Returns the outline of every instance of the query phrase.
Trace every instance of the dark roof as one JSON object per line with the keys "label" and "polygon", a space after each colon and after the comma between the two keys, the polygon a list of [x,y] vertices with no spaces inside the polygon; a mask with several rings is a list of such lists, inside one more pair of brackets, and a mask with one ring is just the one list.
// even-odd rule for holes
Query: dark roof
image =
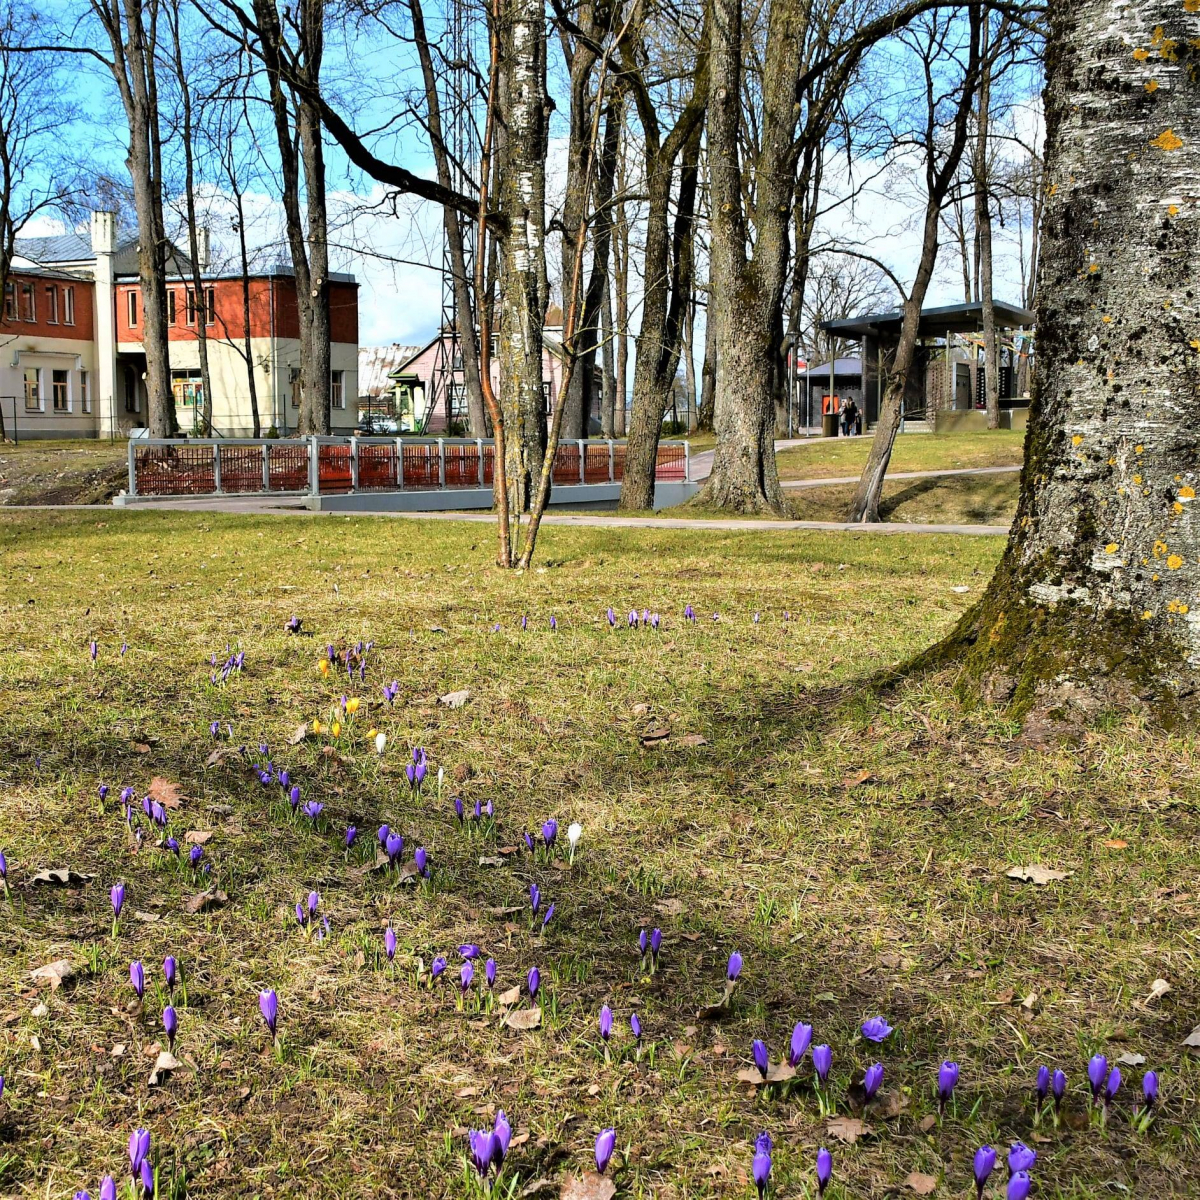
{"label": "dark roof", "polygon": [[[978,332],[982,330],[982,301],[922,309],[918,332],[919,337],[934,337],[954,333]],[[821,323],[822,329],[847,338],[860,339],[869,335],[899,335],[903,316],[903,311],[892,311]],[[1033,325],[1034,315],[1031,311],[1003,302],[993,300],[996,321],[999,328],[1013,328]]]}
{"label": "dark roof", "polygon": [[[861,375],[862,371],[861,359],[857,357],[839,357],[832,362],[834,376],[854,376]],[[815,366],[811,366],[806,370],[800,369],[797,374],[813,376],[829,377],[831,363],[825,363]]]}
{"label": "dark roof", "polygon": [[14,249],[15,255],[45,264],[88,261],[94,257],[89,234],[68,233],[59,235],[16,239]]}

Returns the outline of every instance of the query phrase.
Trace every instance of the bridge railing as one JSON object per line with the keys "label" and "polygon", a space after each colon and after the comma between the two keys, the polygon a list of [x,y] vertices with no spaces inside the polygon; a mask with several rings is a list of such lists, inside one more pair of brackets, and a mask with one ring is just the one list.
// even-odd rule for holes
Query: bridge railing
{"label": "bridge railing", "polygon": [[[495,445],[491,439],[349,437],[286,439],[137,439],[129,441],[129,496],[191,496],[258,493],[329,494],[492,487]],[[626,442],[613,440],[560,441],[553,469],[553,481],[558,486],[600,485],[620,482],[624,474]],[[690,481],[690,456],[687,442],[660,441],[655,466],[656,481]]]}

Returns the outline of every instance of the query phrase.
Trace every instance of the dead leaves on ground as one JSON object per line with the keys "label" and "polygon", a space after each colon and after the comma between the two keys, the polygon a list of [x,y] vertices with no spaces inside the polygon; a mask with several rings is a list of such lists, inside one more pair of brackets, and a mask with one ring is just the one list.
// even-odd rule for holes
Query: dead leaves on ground
{"label": "dead leaves on ground", "polygon": [[757,1087],[787,1082],[795,1078],[797,1070],[787,1063],[782,1061],[774,1064],[769,1063],[766,1076],[762,1075],[757,1068],[745,1068],[737,1072],[737,1079],[741,1082]]}
{"label": "dead leaves on ground", "polygon": [[1071,876],[1072,872],[1053,869],[1039,864],[1032,864],[1024,866],[1012,866],[1005,873],[1006,877],[1022,882],[1028,882],[1038,886],[1044,886],[1052,882],[1065,880]]}
{"label": "dead leaves on ground", "polygon": [[193,915],[222,907],[228,903],[228,897],[226,893],[218,889],[211,889],[190,898],[184,903],[184,912]]}
{"label": "dead leaves on ground", "polygon": [[74,886],[84,886],[92,880],[93,875],[78,872],[68,867],[43,870],[30,878],[30,885]]}
{"label": "dead leaves on ground", "polygon": [[152,801],[157,801],[165,809],[171,810],[180,809],[184,797],[180,785],[158,776],[152,778],[149,788],[148,794]]}
{"label": "dead leaves on ground", "polygon": [[590,1171],[581,1177],[571,1177],[564,1182],[560,1195],[560,1200],[610,1200],[616,1193],[616,1186],[609,1178]]}
{"label": "dead leaves on ground", "polygon": [[835,1116],[828,1119],[826,1123],[826,1133],[831,1137],[848,1145],[852,1145],[861,1137],[868,1136],[873,1132],[872,1127],[859,1118],[847,1116]]}
{"label": "dead leaves on ground", "polygon": [[52,991],[56,991],[61,985],[75,975],[75,967],[68,959],[60,959],[33,970],[30,974],[31,980],[38,984],[49,983]]}
{"label": "dead leaves on ground", "polygon": [[530,1031],[540,1027],[542,1015],[542,1011],[540,1007],[509,1012],[504,1018],[502,1024],[507,1027],[519,1031]]}
{"label": "dead leaves on ground", "polygon": [[697,1011],[697,1019],[704,1021],[713,1020],[728,1014],[729,1010],[729,1003],[736,989],[736,980],[727,980],[722,997],[717,1003],[704,1006]]}

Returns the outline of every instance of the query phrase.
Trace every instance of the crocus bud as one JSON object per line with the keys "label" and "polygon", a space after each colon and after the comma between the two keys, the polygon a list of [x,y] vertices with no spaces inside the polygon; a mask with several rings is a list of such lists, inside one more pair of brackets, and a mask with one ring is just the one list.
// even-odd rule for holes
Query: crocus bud
{"label": "crocus bud", "polygon": [[550,818],[543,824],[542,831],[543,841],[547,849],[552,848],[555,843],[557,836],[558,826],[557,822],[554,818]]}
{"label": "crocus bud", "polygon": [[418,870],[419,874],[423,877],[428,874],[427,861],[427,851],[422,847],[418,847],[414,854],[414,860]]}
{"label": "crocus bud", "polygon": [[1036,1079],[1035,1089],[1039,1106],[1044,1103],[1049,1091],[1050,1083],[1050,1071],[1047,1065],[1041,1065],[1038,1069]]}
{"label": "crocus bud", "polygon": [[178,1025],[178,1020],[176,1012],[173,1006],[167,1005],[162,1014],[162,1019],[164,1030],[168,1038],[169,1048],[173,1048]]}
{"label": "crocus bud", "polygon": [[540,890],[537,883],[530,884],[530,901],[532,914],[536,917],[540,906]]}
{"label": "crocus bud", "polygon": [[474,977],[474,968],[472,962],[468,961],[463,963],[460,972],[460,981],[461,991],[465,994],[469,989]]}
{"label": "crocus bud", "polygon": [[937,1083],[937,1094],[939,1111],[944,1110],[946,1104],[949,1100],[959,1079],[959,1067],[957,1063],[950,1061],[944,1061],[939,1068]]}
{"label": "crocus bud", "polygon": [[353,825],[349,825],[346,830],[344,842],[346,849],[351,848],[355,841],[357,836],[357,828]]}
{"label": "crocus bud", "polygon": [[512,1136],[512,1129],[504,1110],[499,1110],[494,1123],[493,1134],[495,1141],[494,1159],[498,1172],[506,1155]]}
{"label": "crocus bud", "polygon": [[1110,1104],[1115,1097],[1121,1085],[1121,1073],[1118,1067],[1113,1067],[1109,1073],[1105,1082],[1103,1099],[1106,1106]]}
{"label": "crocus bud", "polygon": [[485,964],[485,976],[488,988],[492,988],[495,983],[497,971],[497,966],[494,958],[488,958]]}
{"label": "crocus bud", "polygon": [[636,1013],[632,1013],[630,1017],[630,1023],[631,1031],[636,1041],[640,1041],[642,1034],[642,1026],[639,1018]]}
{"label": "crocus bud", "polygon": [[431,965],[431,977],[434,979],[438,978],[444,971],[447,965],[446,959],[442,956],[437,956],[433,961]]}
{"label": "crocus bud", "polygon": [[818,1151],[816,1163],[816,1173],[818,1185],[818,1194],[823,1195],[831,1178],[832,1172],[832,1156],[827,1149],[822,1148]]}
{"label": "crocus bud", "polygon": [[761,1076],[765,1079],[768,1073],[769,1067],[769,1057],[767,1048],[764,1042],[760,1039],[754,1039],[752,1043],[752,1053],[755,1065]]}
{"label": "crocus bud", "polygon": [[527,977],[527,985],[531,1000],[536,1000],[540,984],[540,970],[535,966],[529,970]]}
{"label": "crocus bud", "polygon": [[609,1005],[603,1005],[599,1017],[599,1032],[602,1039],[607,1042],[611,1036],[613,1021],[613,1015]]}
{"label": "crocus bud", "polygon": [[800,1022],[794,1027],[791,1038],[789,1050],[789,1063],[793,1068],[797,1067],[812,1041],[813,1029],[811,1025]]}
{"label": "crocus bud", "polygon": [[650,936],[650,949],[652,954],[657,958],[662,945],[663,935],[660,928],[654,928]]}
{"label": "crocus bud", "polygon": [[143,965],[140,961],[136,960],[130,963],[130,977],[132,986],[139,1000],[143,999],[144,993],[145,981]]}
{"label": "crocus bud", "polygon": [[1147,1109],[1154,1107],[1158,1100],[1159,1084],[1157,1073],[1152,1070],[1144,1074],[1142,1083],[1145,1105]]}
{"label": "crocus bud", "polygon": [[973,1161],[973,1172],[977,1197],[981,1198],[988,1179],[994,1169],[997,1159],[997,1152],[989,1145],[983,1145],[975,1153]]}
{"label": "crocus bud", "polygon": [[760,1198],[765,1196],[772,1168],[772,1160],[769,1150],[757,1148],[752,1161],[752,1177]]}
{"label": "crocus bud", "polygon": [[1032,1186],[1031,1177],[1027,1171],[1017,1171],[1009,1180],[1006,1192],[1006,1200],[1026,1200],[1030,1193]]}
{"label": "crocus bud", "polygon": [[1106,1057],[1101,1054],[1096,1054],[1088,1061],[1087,1073],[1094,1100],[1097,1100],[1108,1074],[1108,1065]]}
{"label": "crocus bud", "polygon": [[729,957],[727,968],[727,980],[732,981],[737,979],[741,972],[743,964],[742,956],[735,950]]}
{"label": "crocus bud", "polygon": [[576,846],[582,834],[583,830],[582,826],[579,822],[574,822],[569,825],[567,833],[571,853],[573,854]]}
{"label": "crocus bud", "polygon": [[1053,1073],[1051,1081],[1051,1091],[1054,1099],[1054,1103],[1056,1111],[1060,1106],[1065,1095],[1067,1080],[1065,1073],[1060,1069],[1056,1069]]}
{"label": "crocus bud", "polygon": [[616,1138],[615,1129],[608,1128],[601,1131],[597,1138],[595,1148],[595,1158],[597,1170],[600,1174],[604,1173],[610,1161],[615,1148]]}
{"label": "crocus bud", "polygon": [[386,824],[382,824],[377,831],[377,838],[381,847],[386,847],[387,838],[390,832],[390,827]]}
{"label": "crocus bud", "polygon": [[125,900],[126,890],[124,883],[119,883],[110,888],[110,900],[115,918],[119,916]]}
{"label": "crocus bud", "polygon": [[110,1175],[106,1175],[101,1183],[99,1194],[99,1200],[116,1200],[117,1196],[117,1191],[115,1182]]}
{"label": "crocus bud", "polygon": [[863,1088],[866,1101],[872,1100],[880,1087],[884,1076],[884,1069],[881,1063],[875,1063],[867,1068],[864,1073]]}
{"label": "crocus bud", "polygon": [[826,1082],[832,1065],[832,1050],[828,1044],[821,1044],[814,1047],[812,1051],[812,1060],[818,1077],[822,1085]]}
{"label": "crocus bud", "polygon": [[387,740],[385,733],[380,732],[376,734],[375,741],[375,747],[377,754],[383,755]]}
{"label": "crocus bud", "polygon": [[639,933],[639,946],[641,954],[645,956],[648,946],[648,936],[644,928]]}
{"label": "crocus bud", "polygon": [[131,1174],[135,1178],[138,1174],[142,1164],[149,1154],[151,1145],[151,1136],[148,1130],[139,1127],[130,1136],[128,1146]]}
{"label": "crocus bud", "polygon": [[289,800],[291,808],[294,810],[299,806],[301,795],[300,789],[298,785],[293,785],[289,792]]}
{"label": "crocus bud", "polygon": [[278,1010],[278,1000],[277,993],[272,989],[259,993],[259,1007],[265,1023],[273,1038],[276,1033]]}
{"label": "crocus bud", "polygon": [[1011,1146],[1007,1158],[1007,1163],[1010,1175],[1022,1172],[1028,1172],[1036,1162],[1037,1152],[1018,1140]]}
{"label": "crocus bud", "polygon": [[163,969],[166,983],[169,990],[173,990],[177,980],[178,969],[177,968],[177,962],[174,956],[169,955],[164,958]]}
{"label": "crocus bud", "polygon": [[389,926],[385,932],[384,938],[385,952],[389,962],[394,961],[397,945],[396,936],[393,929]]}

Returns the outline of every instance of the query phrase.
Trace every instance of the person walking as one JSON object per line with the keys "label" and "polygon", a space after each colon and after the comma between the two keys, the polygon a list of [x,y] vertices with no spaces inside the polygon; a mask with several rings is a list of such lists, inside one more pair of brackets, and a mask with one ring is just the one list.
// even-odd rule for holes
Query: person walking
{"label": "person walking", "polygon": [[849,401],[844,396],[840,402],[840,410],[839,415],[840,419],[841,437],[849,437],[850,422]]}

